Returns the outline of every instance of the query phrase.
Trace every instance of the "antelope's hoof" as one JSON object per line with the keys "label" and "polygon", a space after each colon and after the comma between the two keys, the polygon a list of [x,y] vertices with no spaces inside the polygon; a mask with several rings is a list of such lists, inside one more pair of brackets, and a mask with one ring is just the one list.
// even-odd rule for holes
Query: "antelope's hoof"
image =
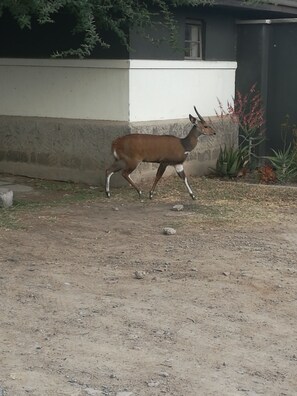
{"label": "antelope's hoof", "polygon": [[151,191],[149,194],[149,199],[152,199],[153,197],[153,193]]}
{"label": "antelope's hoof", "polygon": [[110,198],[111,195],[109,191],[108,193],[106,190],[106,194],[107,198]]}
{"label": "antelope's hoof", "polygon": [[195,195],[194,194],[190,194],[192,199],[195,200],[197,199]]}

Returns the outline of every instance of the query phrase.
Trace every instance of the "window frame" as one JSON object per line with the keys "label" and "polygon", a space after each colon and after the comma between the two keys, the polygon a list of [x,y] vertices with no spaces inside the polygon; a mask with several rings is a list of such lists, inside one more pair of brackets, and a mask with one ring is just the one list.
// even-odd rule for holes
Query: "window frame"
{"label": "window frame", "polygon": [[[190,19],[186,19],[185,22],[185,26],[184,47],[184,53],[185,51],[184,59],[187,60],[203,60],[204,56],[204,50],[203,46],[204,32],[203,24],[202,20]],[[197,38],[196,40],[191,37],[191,39],[187,40],[186,37],[186,30],[188,26],[193,26],[198,27],[198,31]],[[188,43],[190,44],[188,49],[191,53],[191,44],[196,44],[198,49],[198,55],[200,52],[200,56],[186,56],[186,49],[187,51],[186,44]],[[192,29],[191,31],[191,36],[192,34]]]}

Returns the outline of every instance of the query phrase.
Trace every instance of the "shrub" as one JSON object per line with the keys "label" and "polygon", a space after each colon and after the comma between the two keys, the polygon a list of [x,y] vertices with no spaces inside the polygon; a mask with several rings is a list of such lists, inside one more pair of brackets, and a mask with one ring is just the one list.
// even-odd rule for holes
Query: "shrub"
{"label": "shrub", "polygon": [[283,148],[276,150],[272,149],[273,156],[264,157],[269,160],[275,170],[277,181],[284,183],[293,181],[297,176],[297,129],[295,124],[291,124],[289,115],[286,115],[284,121],[281,125],[281,138],[283,142]]}
{"label": "shrub", "polygon": [[220,176],[236,177],[241,169],[245,166],[246,160],[246,153],[239,148],[235,148],[232,146],[228,148],[226,146],[223,148],[221,147],[215,170],[216,174]]}
{"label": "shrub", "polygon": [[289,182],[293,180],[297,177],[297,156],[296,149],[293,148],[292,144],[289,144],[287,149],[275,150],[271,149],[274,155],[265,157],[269,159],[275,170],[277,180],[282,183]]}
{"label": "shrub", "polygon": [[260,92],[256,90],[256,84],[254,84],[245,95],[238,91],[233,99],[233,104],[227,101],[227,109],[224,108],[220,100],[218,98],[219,107],[219,111],[216,111],[216,115],[219,117],[229,116],[232,122],[239,126],[239,151],[244,154],[245,160],[244,158],[245,166],[252,166],[253,159],[258,159],[256,152],[256,147],[260,145],[264,140],[264,126],[265,124],[264,109]]}

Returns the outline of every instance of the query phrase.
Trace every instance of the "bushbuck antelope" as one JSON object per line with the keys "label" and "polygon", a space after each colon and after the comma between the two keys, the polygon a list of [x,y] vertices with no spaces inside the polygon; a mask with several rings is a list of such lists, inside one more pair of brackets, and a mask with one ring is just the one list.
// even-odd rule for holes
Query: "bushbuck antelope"
{"label": "bushbuck antelope", "polygon": [[157,171],[155,179],[148,197],[152,198],[157,184],[164,173],[168,165],[174,166],[179,177],[183,180],[192,199],[196,199],[188,182],[184,171],[183,164],[190,152],[196,147],[198,139],[200,135],[215,135],[213,128],[205,121],[194,106],[195,111],[197,114],[198,118],[194,117],[189,113],[189,119],[193,125],[188,135],[183,138],[167,135],[135,134],[126,135],[115,139],[112,143],[112,152],[115,159],[114,163],[106,170],[106,180],[105,189],[107,197],[110,197],[110,181],[111,177],[115,172],[122,171],[122,175],[136,190],[141,198],[142,193],[129,176],[141,162],[160,163],[159,167]]}

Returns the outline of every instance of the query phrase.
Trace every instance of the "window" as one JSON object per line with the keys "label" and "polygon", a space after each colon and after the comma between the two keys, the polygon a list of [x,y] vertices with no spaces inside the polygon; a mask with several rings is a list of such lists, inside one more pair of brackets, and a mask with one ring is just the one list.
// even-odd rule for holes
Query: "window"
{"label": "window", "polygon": [[202,23],[199,21],[192,21],[188,20],[187,22],[186,20],[185,35],[185,58],[188,59],[202,59]]}

